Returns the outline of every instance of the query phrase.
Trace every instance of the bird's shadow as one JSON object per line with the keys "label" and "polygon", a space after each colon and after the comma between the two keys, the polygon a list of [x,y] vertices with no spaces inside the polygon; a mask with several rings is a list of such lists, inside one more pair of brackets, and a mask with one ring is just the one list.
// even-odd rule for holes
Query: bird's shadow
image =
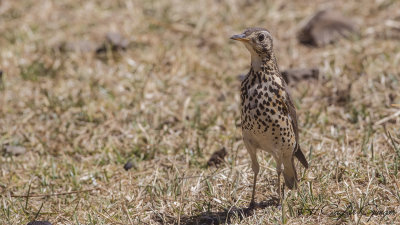
{"label": "bird's shadow", "polygon": [[[254,211],[258,209],[262,209],[273,206],[279,206],[279,199],[274,197],[268,200],[260,202],[261,203],[256,203],[254,207],[242,207],[244,208],[231,207],[222,211],[216,212],[205,212],[197,215],[191,216],[184,216],[180,218],[180,224],[187,225],[212,225],[225,224],[229,224],[232,218],[237,218],[241,220],[252,215]],[[177,224],[177,220],[173,223]]]}

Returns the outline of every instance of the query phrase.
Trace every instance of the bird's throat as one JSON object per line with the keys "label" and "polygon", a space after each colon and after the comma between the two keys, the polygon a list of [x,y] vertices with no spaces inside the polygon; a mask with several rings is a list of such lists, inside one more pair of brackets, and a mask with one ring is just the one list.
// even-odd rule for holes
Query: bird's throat
{"label": "bird's throat", "polygon": [[251,66],[254,72],[262,71],[265,73],[269,74],[273,74],[274,72],[278,72],[279,74],[279,70],[276,61],[275,57],[272,53],[271,55],[260,56],[257,54],[251,54]]}
{"label": "bird's throat", "polygon": [[263,63],[263,59],[256,54],[252,54],[251,57],[251,66],[254,71],[260,71],[261,69],[261,67]]}

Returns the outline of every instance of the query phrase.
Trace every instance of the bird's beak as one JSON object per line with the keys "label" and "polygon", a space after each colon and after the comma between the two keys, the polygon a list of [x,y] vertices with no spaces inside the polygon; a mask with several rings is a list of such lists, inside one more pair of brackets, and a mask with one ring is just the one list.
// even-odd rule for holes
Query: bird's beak
{"label": "bird's beak", "polygon": [[233,36],[229,38],[231,39],[241,41],[247,42],[248,41],[249,41],[248,37],[247,39],[245,34],[238,34],[237,35],[233,35]]}

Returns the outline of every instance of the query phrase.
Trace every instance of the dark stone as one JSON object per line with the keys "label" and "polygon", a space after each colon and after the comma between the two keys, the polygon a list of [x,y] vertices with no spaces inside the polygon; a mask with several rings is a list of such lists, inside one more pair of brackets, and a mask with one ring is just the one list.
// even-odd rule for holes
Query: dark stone
{"label": "dark stone", "polygon": [[133,167],[133,164],[131,160],[128,160],[125,164],[123,168],[127,171]]}
{"label": "dark stone", "polygon": [[52,225],[50,222],[46,221],[32,221],[27,224],[28,225]]}
{"label": "dark stone", "polygon": [[300,81],[302,80],[317,79],[315,80],[319,79],[319,69],[317,68],[291,68],[293,69],[288,69],[283,71],[282,74],[282,76],[287,84]]}
{"label": "dark stone", "polygon": [[331,10],[323,10],[316,13],[309,21],[300,31],[297,37],[300,43],[307,45],[319,47],[332,43],[336,41],[342,37],[346,37],[353,33],[358,33],[357,28],[354,22],[350,19],[344,16],[339,12]]}

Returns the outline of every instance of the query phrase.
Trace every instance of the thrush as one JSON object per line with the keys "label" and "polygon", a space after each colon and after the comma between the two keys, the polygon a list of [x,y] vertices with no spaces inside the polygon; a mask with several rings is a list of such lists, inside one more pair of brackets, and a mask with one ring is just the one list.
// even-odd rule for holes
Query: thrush
{"label": "thrush", "polygon": [[232,36],[231,39],[241,41],[249,51],[251,55],[251,66],[250,70],[241,84],[241,121],[243,141],[251,159],[254,176],[253,187],[250,207],[255,207],[255,194],[257,178],[259,171],[259,164],[257,158],[257,150],[263,150],[268,152],[272,155],[276,162],[276,169],[278,177],[278,186],[279,198],[282,199],[282,189],[280,178],[282,172],[286,186],[290,189],[297,188],[297,176],[294,161],[295,156],[305,168],[308,168],[308,163],[300,147],[299,142],[298,128],[296,111],[291,98],[287,89],[287,85],[280,72],[278,67],[273,49],[273,40],[269,31],[262,28],[248,28],[244,33]]}

